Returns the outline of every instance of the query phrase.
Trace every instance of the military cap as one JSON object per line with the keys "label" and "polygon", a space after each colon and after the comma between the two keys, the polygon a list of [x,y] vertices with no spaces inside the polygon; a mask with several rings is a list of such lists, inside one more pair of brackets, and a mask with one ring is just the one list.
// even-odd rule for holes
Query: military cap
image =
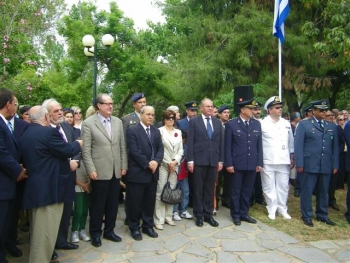
{"label": "military cap", "polygon": [[258,105],[257,101],[253,100],[255,99],[249,99],[251,100],[247,100],[237,103],[237,105],[241,108],[245,107],[250,108],[254,108]]}
{"label": "military cap", "polygon": [[140,99],[145,97],[145,93],[138,93],[134,95],[131,99],[131,101],[135,102],[139,100]]}
{"label": "military cap", "polygon": [[274,96],[270,98],[266,101],[266,102],[264,106],[264,108],[267,112],[268,108],[269,108],[274,105],[281,105],[283,104],[279,97],[278,96]]}
{"label": "military cap", "polygon": [[199,109],[197,108],[198,106],[198,102],[196,101],[192,101],[185,103],[185,105],[186,109],[195,110]]}
{"label": "military cap", "polygon": [[308,112],[312,110],[312,105],[310,105],[306,107],[303,111],[304,113]]}
{"label": "military cap", "polygon": [[218,110],[218,113],[221,113],[225,110],[229,109],[229,106],[225,105],[221,106]]}
{"label": "military cap", "polygon": [[313,108],[322,109],[328,109],[328,101],[324,99],[322,100],[313,101],[312,100],[311,105]]}

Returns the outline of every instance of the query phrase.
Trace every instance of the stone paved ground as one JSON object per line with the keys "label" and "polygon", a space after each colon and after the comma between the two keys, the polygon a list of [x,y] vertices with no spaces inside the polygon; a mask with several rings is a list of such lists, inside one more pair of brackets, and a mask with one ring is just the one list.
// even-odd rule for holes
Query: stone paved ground
{"label": "stone paved ground", "polygon": [[[221,225],[216,229],[205,223],[203,228],[196,227],[194,220],[184,220],[176,222],[176,226],[165,225],[163,231],[156,230],[160,237],[153,239],[143,234],[143,241],[135,241],[131,238],[128,228],[122,223],[125,216],[123,204],[120,208],[120,216],[117,221],[115,232],[123,238],[123,242],[117,244],[102,238],[102,246],[98,248],[93,247],[89,242],[80,241],[78,250],[73,251],[63,250],[57,250],[60,263],[77,262],[87,262],[100,263],[119,262],[123,263],[154,262],[168,263],[173,262],[189,262],[193,263],[200,262],[228,262],[232,263],[237,262],[313,262],[317,263],[328,262],[350,262],[350,239],[344,240],[308,242],[301,242],[279,231],[260,222],[256,225],[243,222],[241,226],[234,226],[226,208],[221,208],[215,218]],[[24,257],[17,259],[9,258],[9,262],[18,263],[28,262],[28,234],[20,234],[25,244],[20,246],[24,253]],[[280,217],[275,220],[284,220]]]}

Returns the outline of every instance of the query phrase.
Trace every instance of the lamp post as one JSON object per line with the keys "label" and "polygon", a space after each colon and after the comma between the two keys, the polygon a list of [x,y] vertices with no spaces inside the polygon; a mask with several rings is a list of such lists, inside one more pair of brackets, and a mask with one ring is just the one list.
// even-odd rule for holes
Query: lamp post
{"label": "lamp post", "polygon": [[114,42],[114,38],[111,34],[106,34],[102,36],[102,44],[106,47],[104,48],[98,48],[94,38],[92,35],[85,35],[82,40],[83,45],[85,46],[84,50],[84,54],[89,57],[93,57],[94,68],[93,73],[94,73],[93,90],[93,99],[95,99],[97,94],[97,54],[99,50],[105,50],[111,46]]}

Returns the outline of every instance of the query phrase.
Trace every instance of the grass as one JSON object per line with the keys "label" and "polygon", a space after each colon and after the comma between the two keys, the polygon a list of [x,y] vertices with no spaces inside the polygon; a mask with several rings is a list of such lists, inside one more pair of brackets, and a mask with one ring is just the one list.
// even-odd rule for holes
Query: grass
{"label": "grass", "polygon": [[[262,222],[283,232],[301,241],[307,241],[330,240],[349,239],[350,235],[350,224],[345,220],[344,214],[346,211],[346,190],[342,191],[336,190],[335,197],[340,208],[339,212],[329,207],[329,218],[337,224],[336,226],[330,226],[320,222],[316,221],[316,215],[313,219],[314,227],[308,227],[302,223],[300,209],[300,199],[293,196],[294,190],[292,186],[290,188],[288,203],[288,212],[292,218],[291,220],[285,220],[281,217],[276,215],[276,220],[268,220],[266,207],[258,204],[255,204],[250,210],[250,215],[254,218],[258,219]],[[313,209],[315,213],[315,197],[313,197]]]}

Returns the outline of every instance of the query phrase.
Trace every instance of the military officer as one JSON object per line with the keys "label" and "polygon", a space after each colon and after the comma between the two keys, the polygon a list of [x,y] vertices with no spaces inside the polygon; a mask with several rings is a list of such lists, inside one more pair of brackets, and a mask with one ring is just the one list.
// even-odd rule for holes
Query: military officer
{"label": "military officer", "polygon": [[253,113],[253,109],[258,103],[252,99],[251,100],[243,101],[238,104],[240,108],[240,116],[226,123],[225,132],[225,160],[224,164],[227,171],[231,174],[230,187],[231,185],[230,208],[230,212],[234,225],[240,225],[242,220],[250,223],[256,223],[256,220],[252,218],[248,215],[249,207],[249,202],[254,184],[256,172],[260,172],[263,163],[262,160],[262,138],[261,125],[259,121],[252,119]]}
{"label": "military officer", "polygon": [[313,226],[312,218],[313,214],[312,209],[312,192],[316,186],[316,219],[328,225],[335,225],[335,223],[328,218],[328,189],[331,175],[336,173],[339,167],[338,135],[337,128],[335,124],[324,120],[325,114],[328,108],[326,100],[320,100],[311,102],[313,117],[309,119],[305,119],[298,124],[295,135],[295,160],[301,189],[300,198],[300,202],[302,217],[304,224],[311,227]]}
{"label": "military officer", "polygon": [[186,111],[186,117],[180,120],[179,120],[177,124],[179,129],[187,132],[187,131],[189,124],[189,120],[197,115],[198,106],[198,102],[196,101],[192,101],[185,103]]}
{"label": "military officer", "polygon": [[134,125],[140,123],[140,114],[141,110],[145,105],[146,107],[146,98],[144,93],[136,93],[131,99],[132,103],[133,101],[134,112],[130,113],[126,115],[121,118],[123,124],[124,134],[126,134],[126,132],[127,128],[131,125]]}

